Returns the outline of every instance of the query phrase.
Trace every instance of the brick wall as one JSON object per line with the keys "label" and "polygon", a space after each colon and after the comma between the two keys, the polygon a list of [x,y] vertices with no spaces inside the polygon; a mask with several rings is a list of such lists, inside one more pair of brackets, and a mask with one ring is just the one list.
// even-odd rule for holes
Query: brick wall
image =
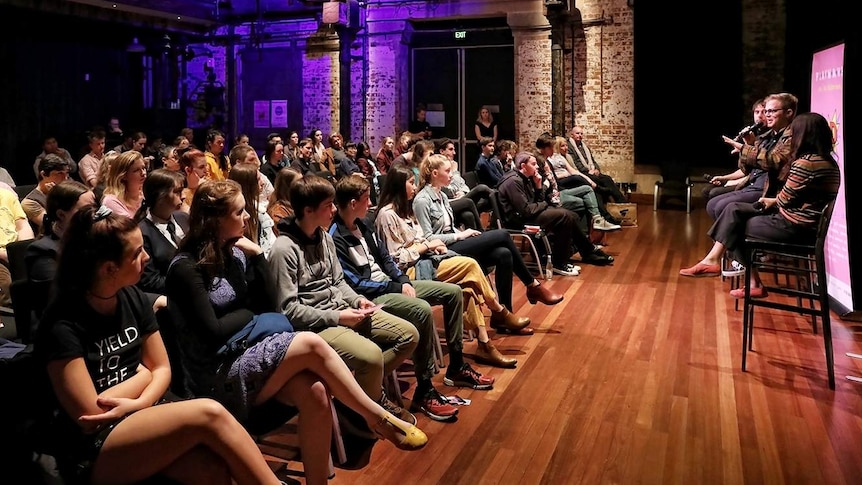
{"label": "brick wall", "polygon": [[565,74],[566,111],[565,115],[567,136],[573,121],[584,127],[585,137],[602,169],[618,181],[633,181],[634,163],[634,128],[633,124],[634,96],[633,15],[625,0],[581,0],[577,1],[581,23],[564,29]]}

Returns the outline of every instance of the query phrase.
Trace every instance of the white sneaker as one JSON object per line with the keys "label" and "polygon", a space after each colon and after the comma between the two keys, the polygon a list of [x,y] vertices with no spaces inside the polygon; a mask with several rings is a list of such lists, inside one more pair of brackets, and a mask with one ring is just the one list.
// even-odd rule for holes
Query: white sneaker
{"label": "white sneaker", "polygon": [[725,269],[722,270],[721,274],[725,277],[743,276],[745,273],[745,268],[742,264],[735,260],[731,261],[731,268]]}
{"label": "white sneaker", "polygon": [[580,267],[570,264],[566,264],[564,268],[560,268],[554,267],[552,273],[564,276],[578,276],[580,271]]}
{"label": "white sneaker", "polygon": [[593,229],[600,231],[613,231],[621,229],[620,225],[610,223],[600,215],[593,216]]}

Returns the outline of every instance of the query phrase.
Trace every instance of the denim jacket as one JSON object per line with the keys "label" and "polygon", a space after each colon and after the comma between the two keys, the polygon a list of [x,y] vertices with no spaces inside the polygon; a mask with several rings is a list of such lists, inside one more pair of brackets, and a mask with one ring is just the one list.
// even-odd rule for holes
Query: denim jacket
{"label": "denim jacket", "polygon": [[[421,227],[424,234],[430,239],[440,239],[444,244],[448,245],[455,242],[454,223],[454,216],[446,194],[436,190],[430,185],[425,185],[415,196],[413,202],[413,208],[414,214]],[[444,214],[448,212],[450,230],[444,233]]]}

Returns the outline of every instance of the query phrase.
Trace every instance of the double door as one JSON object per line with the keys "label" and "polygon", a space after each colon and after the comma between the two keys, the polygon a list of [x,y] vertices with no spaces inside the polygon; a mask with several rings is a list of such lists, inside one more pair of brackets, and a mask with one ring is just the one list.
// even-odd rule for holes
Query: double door
{"label": "double door", "polygon": [[473,170],[480,153],[475,132],[475,125],[480,109],[484,106],[490,107],[498,128],[498,139],[514,140],[514,50],[512,45],[481,46],[457,47],[424,47],[412,49],[412,63],[411,84],[412,107],[421,104],[426,106],[434,138],[446,137],[455,141],[459,166],[462,172]]}

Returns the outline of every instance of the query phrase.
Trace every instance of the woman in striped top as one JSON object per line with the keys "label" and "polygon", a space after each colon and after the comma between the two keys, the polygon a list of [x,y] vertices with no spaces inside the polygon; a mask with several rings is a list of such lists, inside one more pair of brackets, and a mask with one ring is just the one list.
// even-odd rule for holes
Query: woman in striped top
{"label": "woman in striped top", "polygon": [[[791,146],[794,159],[785,185],[775,198],[760,198],[756,204],[741,202],[729,204],[723,211],[708,232],[715,242],[710,252],[698,265],[716,265],[726,250],[738,261],[745,261],[748,257],[744,244],[745,238],[751,238],[772,241],[811,241],[815,238],[820,217],[827,204],[836,198],[840,183],[839,168],[832,154],[833,144],[833,133],[827,120],[818,113],[804,113],[797,116],[791,124],[792,135]],[[756,271],[751,271],[751,295],[756,298],[766,296]],[[731,297],[744,298],[744,287],[731,291]]]}

